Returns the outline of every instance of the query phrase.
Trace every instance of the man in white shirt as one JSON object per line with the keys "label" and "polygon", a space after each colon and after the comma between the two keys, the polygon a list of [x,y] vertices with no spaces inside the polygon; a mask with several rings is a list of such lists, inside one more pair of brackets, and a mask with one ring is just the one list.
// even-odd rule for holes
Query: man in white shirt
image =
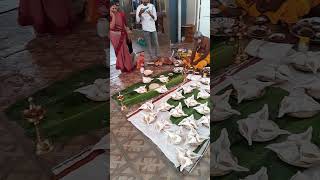
{"label": "man in white shirt", "polygon": [[[159,46],[158,39],[155,22],[157,19],[157,14],[156,9],[154,5],[150,3],[150,0],[142,0],[142,4],[141,4],[137,7],[136,14],[136,19],[137,23],[141,23],[142,24],[142,28],[144,32],[144,36],[147,46],[148,52],[150,57],[150,61],[156,59],[159,55]],[[155,50],[154,56],[152,53],[152,45],[154,46]]]}

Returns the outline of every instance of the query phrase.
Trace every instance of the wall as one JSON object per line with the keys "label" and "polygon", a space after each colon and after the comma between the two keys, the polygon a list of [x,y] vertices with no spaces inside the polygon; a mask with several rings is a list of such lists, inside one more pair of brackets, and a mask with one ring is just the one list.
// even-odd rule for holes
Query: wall
{"label": "wall", "polygon": [[186,9],[187,13],[186,18],[186,24],[191,24],[195,25],[196,17],[196,4],[197,0],[186,0]]}
{"label": "wall", "polygon": [[201,0],[201,5],[200,18],[199,31],[204,35],[208,37],[210,37],[210,0]]}

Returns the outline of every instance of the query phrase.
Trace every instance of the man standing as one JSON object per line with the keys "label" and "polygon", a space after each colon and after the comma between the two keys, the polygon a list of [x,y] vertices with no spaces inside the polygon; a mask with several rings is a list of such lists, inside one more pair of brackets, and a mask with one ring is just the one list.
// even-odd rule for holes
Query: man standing
{"label": "man standing", "polygon": [[[144,34],[144,39],[146,40],[148,52],[149,54],[150,60],[155,60],[159,55],[159,46],[158,39],[155,22],[157,19],[157,14],[156,9],[154,5],[150,3],[150,0],[142,0],[142,4],[138,6],[137,10],[136,11],[136,19],[137,23],[141,23]],[[152,49],[152,44],[154,46],[155,52],[153,56]]]}

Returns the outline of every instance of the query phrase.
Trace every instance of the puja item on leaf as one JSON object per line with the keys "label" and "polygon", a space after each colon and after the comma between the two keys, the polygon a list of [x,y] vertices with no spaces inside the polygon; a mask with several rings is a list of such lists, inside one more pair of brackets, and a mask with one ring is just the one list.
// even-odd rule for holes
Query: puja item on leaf
{"label": "puja item on leaf", "polygon": [[210,112],[210,108],[208,106],[208,102],[207,102],[203,104],[200,104],[200,105],[193,108],[194,109],[199,113],[205,115],[209,114]]}
{"label": "puja item on leaf", "polygon": [[279,158],[283,161],[289,164],[294,166],[308,168],[313,167],[319,165],[320,161],[320,149],[316,145],[311,142],[312,136],[312,127],[310,127],[307,131],[300,134],[293,134],[288,137],[286,141],[279,143],[271,144],[265,147],[276,153]]}
{"label": "puja item on leaf", "polygon": [[180,100],[184,98],[185,98],[182,94],[182,92],[181,91],[177,91],[171,95],[171,98],[174,100]]}
{"label": "puja item on leaf", "polygon": [[184,102],[188,108],[191,107],[193,107],[198,105],[201,104],[194,99],[194,95],[193,95],[191,96],[190,97],[185,99]]}
{"label": "puja item on leaf", "polygon": [[248,141],[249,146],[251,146],[253,141],[256,142],[264,142],[272,140],[279,136],[279,135],[290,134],[290,132],[280,129],[276,123],[271,120],[269,120],[269,116],[268,105],[264,105],[264,107],[259,111],[255,113],[250,114],[246,119],[244,119],[237,121],[238,126],[240,134]]}
{"label": "puja item on leaf", "polygon": [[140,94],[146,93],[147,91],[146,86],[140,86],[140,87],[134,90],[136,92]]}
{"label": "puja item on leaf", "polygon": [[268,180],[267,168],[266,167],[262,167],[259,171],[252,175],[250,175],[244,178],[245,179],[239,179],[242,180]]}
{"label": "puja item on leaf", "polygon": [[310,118],[314,116],[320,112],[320,104],[311,97],[306,94],[302,91],[300,91],[296,89],[290,92],[289,96],[285,96],[281,102],[280,105],[279,113],[278,117],[280,118],[287,114],[292,117],[305,119],[306,118]]}
{"label": "puja item on leaf", "polygon": [[162,75],[158,78],[157,78],[160,82],[165,83],[169,82],[169,77]]}
{"label": "puja item on leaf", "polygon": [[143,77],[143,83],[147,84],[150,83],[153,79],[154,78],[147,77]]}
{"label": "puja item on leaf", "polygon": [[224,127],[221,132],[220,136],[211,146],[211,158],[212,156],[210,163],[211,169],[210,167],[213,176],[223,176],[228,174],[234,171],[242,172],[244,171],[246,172],[250,170],[246,168],[239,165],[238,166],[238,161],[237,159],[232,153],[230,149],[231,144],[230,143],[227,130]]}
{"label": "puja item on leaf", "polygon": [[147,102],[142,105],[141,106],[139,109],[148,111],[152,112],[154,109],[154,104],[150,101],[148,102]]}
{"label": "puja item on leaf", "polygon": [[293,66],[296,69],[300,71],[307,72],[311,72],[315,74],[316,74],[320,67],[320,62],[319,60],[320,56],[320,52],[314,52],[308,51],[310,52],[297,52],[290,56],[290,62]]}
{"label": "puja item on leaf", "polygon": [[169,109],[176,107],[172,105],[171,105],[166,102],[165,102],[161,104],[158,110],[164,112],[171,110]]}
{"label": "puja item on leaf", "polygon": [[143,119],[145,123],[149,125],[150,124],[154,122],[157,118],[157,113],[155,112],[150,112],[145,114],[144,113],[144,118]]}
{"label": "puja item on leaf", "polygon": [[193,163],[194,165],[193,160],[198,158],[202,156],[200,155],[195,153],[190,150],[187,150],[177,147],[177,159],[180,165],[180,166],[179,170],[182,171],[187,167],[191,166]]}
{"label": "puja item on leaf", "polygon": [[197,99],[207,99],[211,96],[210,95],[206,90],[202,89],[200,89],[200,91],[197,95]]}
{"label": "puja item on leaf", "polygon": [[181,126],[185,127],[191,130],[194,129],[198,129],[198,126],[194,118],[194,115],[193,114],[191,115],[190,116],[185,118],[180,122],[179,123],[178,125]]}
{"label": "puja item on leaf", "polygon": [[182,104],[180,102],[179,105],[172,109],[171,109],[169,113],[170,113],[170,116],[176,117],[176,118],[185,116],[189,116],[186,114],[185,113],[182,108]]}
{"label": "puja item on leaf", "polygon": [[165,85],[161,86],[158,88],[154,90],[161,94],[168,92],[168,90]]}
{"label": "puja item on leaf", "polygon": [[264,71],[260,72],[258,72],[257,77],[257,79],[261,81],[266,82],[282,83],[291,80],[289,79],[294,79],[292,78],[292,74],[288,66],[286,65],[280,65],[280,66],[273,64],[269,64]]}

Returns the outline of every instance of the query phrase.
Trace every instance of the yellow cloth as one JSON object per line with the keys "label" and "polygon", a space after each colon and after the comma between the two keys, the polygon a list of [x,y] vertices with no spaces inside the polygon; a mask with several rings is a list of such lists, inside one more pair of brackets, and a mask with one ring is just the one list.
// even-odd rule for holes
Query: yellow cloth
{"label": "yellow cloth", "polygon": [[290,24],[292,23],[296,23],[300,18],[301,17],[308,14],[311,8],[312,8],[320,4],[320,0],[289,0],[285,1],[277,11],[273,12],[267,12],[263,14],[260,13],[256,8],[256,4],[254,3],[249,3],[248,0],[236,0],[239,6],[246,10],[250,16],[252,16],[256,17],[261,15],[265,15],[270,19],[271,23],[275,24],[279,21],[282,21]]}
{"label": "yellow cloth", "polygon": [[[193,67],[198,70],[202,70],[205,67],[210,64],[210,53],[205,57],[206,58],[202,60],[195,65]],[[202,54],[198,53],[197,52],[193,61],[194,62],[198,61],[198,58],[199,60]],[[192,65],[188,62],[190,61],[184,60],[184,62],[186,65],[190,67]]]}

